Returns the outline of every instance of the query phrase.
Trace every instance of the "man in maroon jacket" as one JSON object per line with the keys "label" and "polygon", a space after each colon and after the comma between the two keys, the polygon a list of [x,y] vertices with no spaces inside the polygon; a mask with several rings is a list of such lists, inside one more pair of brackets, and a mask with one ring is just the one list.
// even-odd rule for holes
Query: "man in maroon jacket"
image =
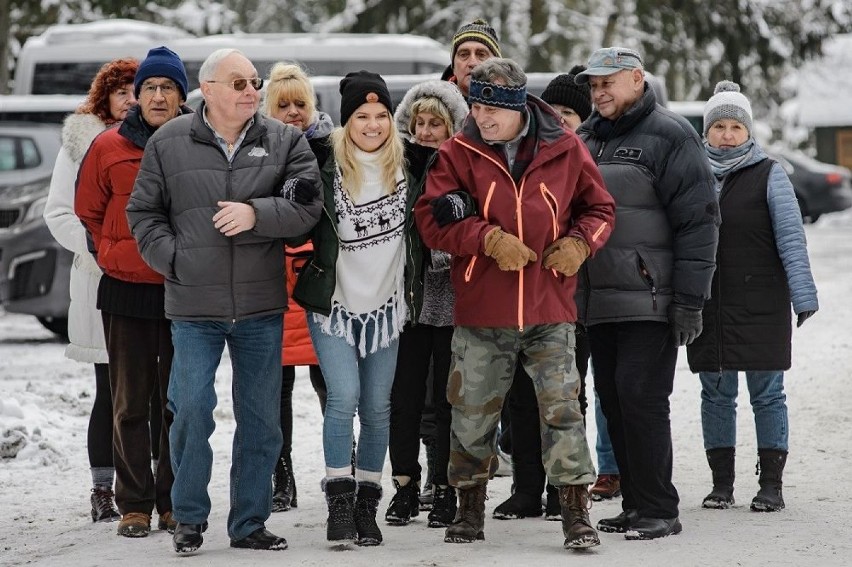
{"label": "man in maroon jacket", "polygon": [[574,360],[574,338],[576,273],[583,261],[604,245],[613,227],[614,204],[585,145],[572,133],[564,131],[554,110],[538,98],[526,94],[526,77],[515,61],[493,57],[473,69],[470,85],[471,114],[460,132],[442,146],[427,179],[426,191],[414,210],[425,245],[450,252],[454,256],[451,275],[456,294],[453,362],[447,396],[453,407],[449,480],[459,491],[460,506],[455,521],[447,528],[445,542],[468,542],[483,538],[485,487],[496,466],[495,441],[501,407],[519,362],[532,378],[540,407],[543,459],[549,481],[559,488],[566,548],[576,549],[599,545],[599,539],[587,516],[588,486],[595,478],[578,399],[580,381]]}

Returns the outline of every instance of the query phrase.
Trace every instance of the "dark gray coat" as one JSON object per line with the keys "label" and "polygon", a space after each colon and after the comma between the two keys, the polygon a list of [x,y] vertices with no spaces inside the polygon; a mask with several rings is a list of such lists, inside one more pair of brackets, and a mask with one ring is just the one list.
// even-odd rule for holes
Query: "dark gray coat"
{"label": "dark gray coat", "polygon": [[[199,113],[173,119],[157,130],[148,142],[127,210],[129,223],[145,262],[166,277],[165,310],[168,318],[176,320],[236,320],[283,311],[287,304],[285,282],[283,238],[304,234],[316,224],[322,209],[322,193],[316,159],[300,130],[257,114],[231,163]],[[252,205],[256,215],[256,227],[233,237],[226,237],[215,228],[212,218],[219,209],[216,201],[235,201]],[[316,187],[317,193],[313,202],[304,206],[281,196],[282,184],[290,179],[302,179]]]}
{"label": "dark gray coat", "polygon": [[685,119],[657,105],[654,93],[646,84],[644,95],[615,122],[605,120],[596,110],[577,132],[586,143],[616,204],[615,226],[606,246],[584,264],[576,297],[580,322],[587,324],[628,321],[667,321],[667,307],[674,300],[700,308],[709,295],[718,236],[718,212],[709,163],[697,134]]}

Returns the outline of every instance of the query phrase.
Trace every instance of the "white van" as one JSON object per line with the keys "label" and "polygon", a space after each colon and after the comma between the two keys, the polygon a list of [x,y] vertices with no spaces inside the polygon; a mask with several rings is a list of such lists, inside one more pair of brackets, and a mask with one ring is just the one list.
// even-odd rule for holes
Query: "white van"
{"label": "white van", "polygon": [[344,75],[349,72],[365,69],[381,74],[424,74],[442,72],[449,62],[449,49],[433,39],[409,34],[272,33],[260,34],[223,34],[196,38],[179,29],[136,21],[115,19],[83,24],[51,26],[42,35],[29,38],[21,49],[15,68],[14,94],[84,94],[88,91],[91,81],[103,63],[119,57],[144,58],[150,48],[165,45],[176,52],[186,64],[190,90],[198,87],[198,70],[208,55],[218,48],[238,48],[254,63],[260,76],[267,76],[272,65],[279,60],[299,62],[312,75]]}

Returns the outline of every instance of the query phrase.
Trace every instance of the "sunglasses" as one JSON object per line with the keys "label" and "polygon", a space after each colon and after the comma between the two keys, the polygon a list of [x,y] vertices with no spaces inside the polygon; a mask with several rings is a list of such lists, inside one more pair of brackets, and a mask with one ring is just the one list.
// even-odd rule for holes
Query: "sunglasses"
{"label": "sunglasses", "polygon": [[254,77],[256,78],[240,78],[230,81],[218,81],[210,80],[205,82],[212,83],[228,84],[236,91],[244,91],[249,84],[256,90],[260,90],[262,88],[264,81],[262,78]]}

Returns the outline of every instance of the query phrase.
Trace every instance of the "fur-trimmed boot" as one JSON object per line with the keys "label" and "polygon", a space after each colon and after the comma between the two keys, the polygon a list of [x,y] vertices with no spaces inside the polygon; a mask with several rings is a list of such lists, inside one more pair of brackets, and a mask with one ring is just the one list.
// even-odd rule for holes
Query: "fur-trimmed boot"
{"label": "fur-trimmed boot", "polygon": [[382,496],[382,488],[378,484],[361,480],[358,484],[354,515],[358,538],[355,543],[360,546],[376,546],[382,543],[382,533],[376,521],[377,509]]}
{"label": "fur-trimmed boot", "polygon": [[322,481],[328,507],[327,536],[328,541],[337,542],[357,540],[358,534],[355,522],[355,508],[356,486],[354,478],[350,477],[335,477]]}
{"label": "fur-trimmed boot", "polygon": [[735,447],[710,449],[705,452],[712,473],[713,489],[703,500],[701,507],[715,509],[727,509],[735,503],[733,495],[735,474]]}
{"label": "fur-trimmed boot", "polygon": [[758,449],[759,460],[756,472],[759,472],[759,480],[760,490],[752,501],[750,507],[752,511],[758,511],[769,512],[782,510],[785,506],[782,494],[782,478],[787,458],[787,451],[772,449]]}

